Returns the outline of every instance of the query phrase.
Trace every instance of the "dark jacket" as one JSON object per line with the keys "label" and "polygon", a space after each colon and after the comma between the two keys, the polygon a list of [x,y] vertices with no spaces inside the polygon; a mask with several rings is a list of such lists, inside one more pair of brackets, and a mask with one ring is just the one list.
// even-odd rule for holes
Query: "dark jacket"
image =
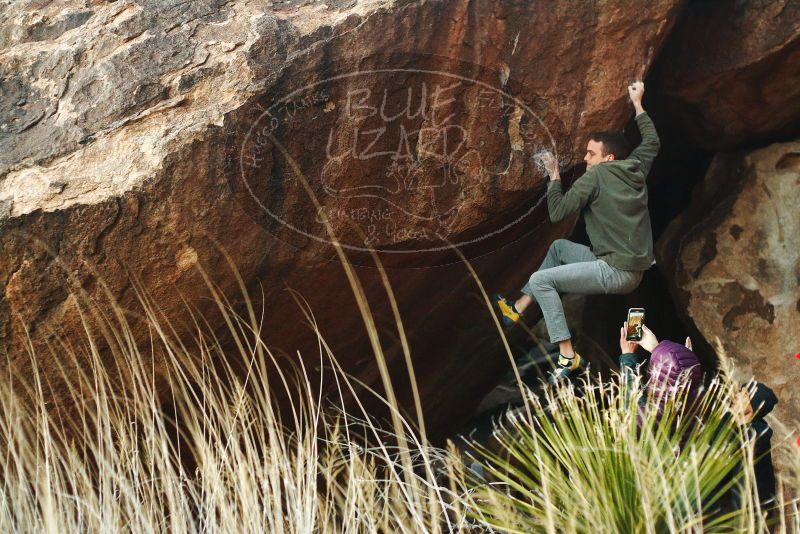
{"label": "dark jacket", "polygon": [[759,500],[763,505],[771,503],[775,499],[776,493],[776,482],[771,455],[771,439],[773,432],[767,423],[762,417],[751,422],[748,429],[748,435],[755,440],[754,447],[754,469]]}
{"label": "dark jacket", "polygon": [[[769,413],[777,403],[777,398],[769,387],[763,384],[754,383],[755,393],[751,399],[751,405],[754,411],[754,418],[743,429],[746,438],[755,440],[753,446],[754,471],[756,486],[760,503],[767,512],[767,521],[770,525],[775,522],[777,515],[776,510],[773,506],[776,493],[776,485],[771,456],[771,444],[772,430],[764,419],[765,415]],[[747,476],[742,470],[742,462],[737,462],[735,466],[725,475],[719,485],[718,490],[733,483],[721,497],[712,510],[712,517],[740,509],[743,501],[743,476]],[[735,424],[735,416],[727,413],[729,424]],[[737,448],[742,445],[737,443]]]}
{"label": "dark jacket", "polygon": [[[772,389],[762,383],[757,382],[753,384],[741,384],[750,386],[753,394],[750,401],[753,412],[753,418],[745,428],[747,438],[754,440],[753,452],[754,466],[754,471],[759,500],[764,505],[771,503],[776,497],[776,481],[771,456],[771,439],[773,432],[764,417],[772,411],[778,400]],[[731,494],[732,504],[735,508],[741,504],[740,488],[736,487]]]}
{"label": "dark jacket", "polygon": [[647,270],[654,262],[652,236],[646,178],[661,145],[653,123],[645,111],[635,117],[643,140],[627,159],[608,161],[595,165],[573,183],[569,191],[563,194],[561,180],[549,181],[547,193],[548,208],[551,221],[557,222],[583,209],[586,229],[594,254],[613,267],[624,270]]}

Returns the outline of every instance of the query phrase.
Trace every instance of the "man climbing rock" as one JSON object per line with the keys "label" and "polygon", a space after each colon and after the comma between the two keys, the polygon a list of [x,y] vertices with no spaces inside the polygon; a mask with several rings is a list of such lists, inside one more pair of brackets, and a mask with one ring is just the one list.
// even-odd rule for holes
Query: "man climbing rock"
{"label": "man climbing rock", "polygon": [[553,384],[565,378],[584,363],[574,350],[559,293],[598,294],[625,294],[634,290],[641,282],[644,272],[654,263],[653,248],[646,179],[661,144],[652,121],[641,105],[645,85],[639,80],[628,86],[629,95],[636,112],[635,118],[643,141],[630,153],[623,133],[597,132],[590,135],[584,159],[588,168],[567,192],[563,192],[557,161],[550,152],[543,155],[542,161],[550,178],[547,189],[549,215],[552,222],[557,222],[581,210],[584,214],[586,229],[592,248],[563,239],[556,240],[551,246],[542,264],[521,290],[523,295],[513,303],[498,294],[494,300],[507,327],[515,324],[534,299],[541,308],[551,342],[559,345],[558,367],[549,375],[549,382]]}

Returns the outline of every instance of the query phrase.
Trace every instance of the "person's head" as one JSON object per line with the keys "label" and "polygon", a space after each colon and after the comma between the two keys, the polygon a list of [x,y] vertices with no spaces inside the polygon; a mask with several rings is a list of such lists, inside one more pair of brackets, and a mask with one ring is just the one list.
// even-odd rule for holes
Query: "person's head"
{"label": "person's head", "polygon": [[[686,400],[691,404],[697,399],[702,383],[702,369],[697,355],[685,346],[671,341],[667,341],[659,343],[655,340],[657,344],[652,351],[647,366],[649,377],[646,387],[646,393],[649,398],[658,403],[658,414],[660,415],[669,398],[678,393],[683,391],[687,393]],[[643,340],[648,336],[656,337],[644,326],[645,334]]]}
{"label": "person's head", "polygon": [[590,135],[584,159],[587,165],[587,171],[595,165],[607,161],[619,160],[627,158],[629,154],[629,149],[627,141],[623,133],[605,132],[595,132]]}
{"label": "person's head", "polygon": [[733,398],[733,411],[740,424],[746,424],[750,422],[754,419],[763,417],[770,413],[778,401],[776,396],[772,389],[760,382],[752,382],[742,384],[740,389]]}

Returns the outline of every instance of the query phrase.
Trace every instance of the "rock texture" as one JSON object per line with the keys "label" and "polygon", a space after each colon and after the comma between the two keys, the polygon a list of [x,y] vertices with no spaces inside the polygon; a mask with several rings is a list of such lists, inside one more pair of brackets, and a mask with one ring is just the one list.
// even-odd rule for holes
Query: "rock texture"
{"label": "rock texture", "polygon": [[776,144],[748,153],[717,154],[704,181],[699,185],[685,214],[673,222],[658,243],[657,258],[664,272],[672,280],[679,305],[716,350],[729,356],[745,374],[772,385],[780,400],[776,412],[783,423],[800,422],[800,391],[796,386],[800,378],[800,362],[794,357],[800,348],[796,337],[800,324],[800,224],[797,208],[800,203],[800,141]]}
{"label": "rock texture", "polygon": [[[183,299],[214,322],[215,311],[196,266],[202,265],[224,294],[236,296],[237,284],[216,244],[222,244],[250,288],[265,294],[264,338],[279,351],[317,361],[317,344],[285,287],[303,294],[344,368],[370,385],[379,382],[352,296],[330,244],[333,234],[351,253],[380,322],[390,364],[401,385],[405,373],[379,277],[362,249],[380,249],[401,307],[430,424],[444,432],[467,414],[506,362],[485,356],[498,340],[493,323],[465,269],[446,249],[447,242],[460,244],[485,279],[508,280],[505,289],[516,289],[542,258],[551,239],[566,235],[572,224],[549,225],[542,200],[544,183],[530,156],[541,148],[555,149],[567,168],[579,161],[588,131],[619,128],[632,116],[624,86],[633,75],[644,75],[676,18],[680,0],[650,1],[631,18],[627,2],[607,0],[599,7],[589,3],[471,2],[366,0],[344,1],[63,1],[28,0],[6,4],[0,18],[0,346],[17,376],[30,376],[31,360],[24,353],[30,335],[39,369],[47,375],[57,398],[67,390],[59,381],[61,352],[48,346],[57,334],[76,340],[82,336],[75,292],[100,298],[105,286],[124,309],[137,309],[131,276],[141,281],[181,334],[192,334]],[[131,311],[132,335],[144,343],[150,333]]]}
{"label": "rock texture", "polygon": [[684,11],[660,58],[658,85],[664,100],[662,105],[674,114],[682,129],[697,145],[712,150],[745,148],[769,143],[781,137],[796,136],[800,130],[800,3],[795,0],[724,0],[711,2],[689,2]]}

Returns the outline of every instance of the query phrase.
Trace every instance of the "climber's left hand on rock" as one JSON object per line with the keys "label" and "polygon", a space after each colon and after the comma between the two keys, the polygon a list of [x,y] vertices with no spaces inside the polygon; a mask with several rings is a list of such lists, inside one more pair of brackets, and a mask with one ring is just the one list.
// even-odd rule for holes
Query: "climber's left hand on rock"
{"label": "climber's left hand on rock", "polygon": [[551,152],[545,152],[542,156],[542,162],[544,166],[546,171],[552,180],[556,180],[560,179],[558,168],[558,164],[556,159]]}

